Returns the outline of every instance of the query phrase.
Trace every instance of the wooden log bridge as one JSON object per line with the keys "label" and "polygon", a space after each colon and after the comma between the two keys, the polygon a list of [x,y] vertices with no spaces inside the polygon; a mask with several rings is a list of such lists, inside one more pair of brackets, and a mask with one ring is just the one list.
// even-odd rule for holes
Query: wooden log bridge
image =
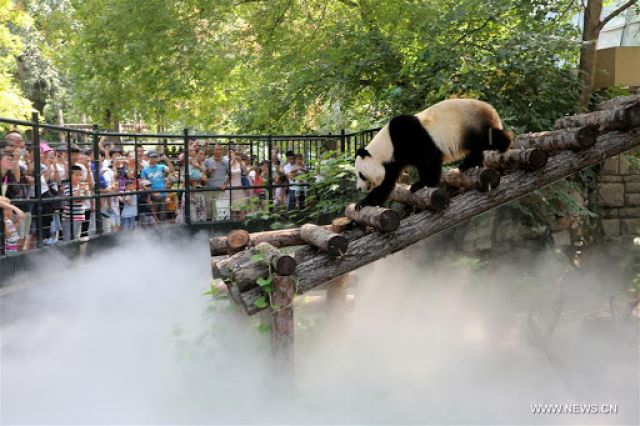
{"label": "wooden log bridge", "polygon": [[[518,136],[515,149],[505,153],[489,152],[485,154],[485,169],[468,170],[463,173],[452,171],[444,174],[442,182],[444,187],[466,189],[450,199],[442,197],[437,188],[424,188],[412,194],[405,186],[398,186],[393,192],[393,198],[423,209],[401,220],[394,211],[380,207],[367,207],[357,210],[351,204],[345,211],[346,218],[339,218],[330,226],[305,225],[302,229],[246,234],[239,233],[211,239],[211,255],[233,254],[229,257],[212,260],[212,272],[215,278],[224,278],[233,300],[242,305],[246,312],[251,315],[269,307],[265,302],[264,275],[271,268],[275,276],[284,277],[294,269],[297,278],[296,293],[301,294],[374,261],[396,252],[434,234],[573,174],[640,145],[640,97],[631,97],[619,102],[612,102],[612,109],[558,119],[555,131],[534,133]],[[277,248],[302,245],[282,267],[276,262],[284,256]],[[336,234],[344,238],[331,248]],[[508,173],[501,177],[495,170]],[[256,254],[263,256],[257,260]]]}
{"label": "wooden log bridge", "polygon": [[[298,264],[295,272],[299,279],[297,293],[301,294],[321,284],[409,246],[436,233],[465,221],[477,215],[506,203],[598,163],[609,157],[614,156],[640,145],[640,129],[636,128],[627,132],[617,131],[601,134],[594,145],[581,151],[564,151],[549,158],[545,166],[533,173],[520,169],[503,177],[499,187],[489,192],[469,191],[452,198],[450,205],[446,210],[438,212],[425,210],[403,219],[396,231],[386,233],[374,232],[349,243],[349,250],[344,258],[340,259],[324,254],[313,256]],[[262,310],[255,305],[255,301],[264,294],[260,289],[255,288],[241,294],[242,304],[248,314],[252,315]]]}

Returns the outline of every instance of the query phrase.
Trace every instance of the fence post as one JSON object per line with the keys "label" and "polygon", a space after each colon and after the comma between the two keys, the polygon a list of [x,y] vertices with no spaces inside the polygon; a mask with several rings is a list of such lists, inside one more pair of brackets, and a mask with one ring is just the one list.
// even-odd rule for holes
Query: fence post
{"label": "fence post", "polygon": [[5,230],[4,209],[0,207],[0,218],[2,221],[0,224],[0,256],[6,255],[5,254]]}
{"label": "fence post", "polygon": [[33,129],[33,144],[34,168],[35,190],[37,201],[36,207],[37,221],[37,247],[41,247],[43,239],[42,200],[41,169],[40,141],[39,126],[39,117],[37,112],[32,113]]}
{"label": "fence post", "polygon": [[345,129],[341,129],[340,138],[341,153],[344,153],[346,149],[346,144]]}
{"label": "fence post", "polygon": [[274,167],[273,158],[273,146],[272,135],[267,135],[268,151],[269,166],[268,173],[268,181],[269,185],[268,190],[269,197],[268,198],[269,201],[273,202],[273,165]]}
{"label": "fence post", "polygon": [[185,223],[188,225],[191,225],[190,211],[191,210],[190,199],[190,189],[189,158],[189,130],[184,128],[184,143],[185,149],[184,153],[185,173],[184,177],[185,183],[184,203],[183,206]]}
{"label": "fence post", "polygon": [[102,217],[100,213],[101,209],[101,199],[100,176],[100,155],[98,131],[98,124],[92,124],[93,131],[92,135],[94,163],[94,183],[95,205],[95,209],[94,214],[96,222],[96,231],[98,235],[103,235]]}

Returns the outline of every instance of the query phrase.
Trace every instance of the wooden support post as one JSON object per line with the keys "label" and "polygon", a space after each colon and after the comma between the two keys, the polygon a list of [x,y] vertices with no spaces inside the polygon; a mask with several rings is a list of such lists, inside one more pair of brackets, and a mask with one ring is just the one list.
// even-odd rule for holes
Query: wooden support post
{"label": "wooden support post", "polygon": [[304,224],[300,230],[300,235],[305,242],[318,248],[323,251],[328,253],[333,256],[338,256],[343,255],[347,252],[348,243],[347,239],[343,236],[332,232],[323,227],[311,224]]}
{"label": "wooden support post", "polygon": [[484,161],[485,166],[501,171],[524,170],[532,171],[537,170],[545,166],[547,162],[548,156],[543,150],[535,149],[513,149],[503,153],[495,151],[485,152]]}
{"label": "wooden support post", "polygon": [[345,211],[345,215],[352,220],[363,225],[371,226],[383,232],[391,232],[397,229],[400,223],[400,215],[393,210],[381,207],[374,207],[368,206],[356,211],[355,204],[350,204]]}
{"label": "wooden support post", "polygon": [[462,172],[458,169],[453,169],[448,171],[442,175],[441,181],[444,186],[449,189],[475,189],[482,192],[497,188],[500,182],[500,175],[497,170],[490,168],[485,168],[475,167]]}
{"label": "wooden support post", "polygon": [[634,128],[640,126],[640,103],[632,103],[619,108],[611,109],[576,115],[561,118],[556,121],[554,128],[559,129],[576,127],[597,126],[599,131],[616,130],[622,130]]}
{"label": "wooden support post", "polygon": [[593,126],[586,127],[563,129],[519,135],[516,139],[515,144],[515,148],[524,149],[536,148],[545,151],[574,150],[580,150],[591,146],[595,144],[598,133],[597,127]]}
{"label": "wooden support post", "polygon": [[274,290],[271,296],[271,348],[276,367],[276,377],[283,380],[285,385],[293,385],[295,360],[295,338],[293,301],[295,294],[295,285],[294,280],[291,276],[286,276],[273,275],[273,282]]}
{"label": "wooden support post", "polygon": [[445,209],[449,204],[450,199],[448,194],[444,189],[425,187],[415,192],[411,192],[409,185],[397,184],[391,194],[390,199],[410,205],[420,209],[429,209],[437,211]]}

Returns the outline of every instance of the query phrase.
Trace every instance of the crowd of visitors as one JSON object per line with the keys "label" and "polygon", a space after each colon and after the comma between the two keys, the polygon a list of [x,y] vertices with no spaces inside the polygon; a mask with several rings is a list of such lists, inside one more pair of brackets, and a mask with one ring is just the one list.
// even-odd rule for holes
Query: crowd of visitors
{"label": "crowd of visitors", "polygon": [[[288,150],[283,157],[277,147],[271,154],[271,161],[254,161],[249,153],[217,144],[211,145],[192,140],[188,153],[166,150],[162,144],[147,150],[142,146],[130,147],[102,139],[99,144],[99,158],[95,159],[92,150],[83,149],[75,143],[54,145],[40,141],[40,183],[36,182],[34,151],[19,131],[11,131],[0,142],[0,175],[1,183],[0,204],[4,222],[5,252],[23,251],[34,247],[39,231],[45,246],[96,234],[99,226],[106,233],[132,230],[138,227],[148,227],[161,223],[185,223],[185,189],[187,179],[190,222],[229,220],[243,220],[248,212],[264,207],[270,203],[281,209],[304,209],[307,192],[305,177],[308,171],[302,156]],[[274,187],[270,201],[267,188],[271,176]],[[37,211],[39,194],[42,200],[40,216]],[[188,177],[185,161],[188,157]],[[96,197],[96,185],[100,196]]]}

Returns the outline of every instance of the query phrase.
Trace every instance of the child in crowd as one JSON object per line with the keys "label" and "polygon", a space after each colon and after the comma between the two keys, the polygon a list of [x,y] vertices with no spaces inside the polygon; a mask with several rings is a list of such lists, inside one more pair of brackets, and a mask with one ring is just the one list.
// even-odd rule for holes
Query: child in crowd
{"label": "child in crowd", "polygon": [[0,207],[3,211],[4,231],[5,239],[4,243],[5,253],[16,253],[18,250],[18,245],[19,235],[16,226],[24,219],[25,215],[21,210],[12,204],[8,198],[0,196]]}
{"label": "child in crowd", "polygon": [[277,187],[275,189],[274,194],[274,198],[273,202],[275,206],[281,206],[285,205],[287,187],[278,185],[284,185],[288,184],[288,180],[286,175],[281,171],[274,179],[274,183]]}
{"label": "child in crowd", "polygon": [[[63,228],[64,240],[67,241],[71,239],[71,224],[73,221],[73,235],[74,239],[78,239],[81,235],[82,225],[85,220],[85,202],[82,200],[73,200],[64,203],[63,214]],[[83,169],[78,165],[71,166],[71,183],[66,183],[64,193],[65,197],[82,197],[90,195],[90,191],[86,182],[82,182],[83,176]]]}
{"label": "child in crowd", "polygon": [[[149,192],[139,194],[137,201],[138,203],[138,225],[143,228],[153,226],[156,222],[151,206],[151,198]],[[150,191],[150,183],[147,179],[142,179],[140,183],[141,183],[141,191]]]}
{"label": "child in crowd", "polygon": [[[121,214],[121,225],[123,230],[127,231],[135,229],[135,225],[136,217],[138,213],[137,200],[137,196],[134,194],[130,195],[126,195],[122,197],[123,206]],[[126,192],[131,192],[135,191],[135,180],[126,180]]]}

